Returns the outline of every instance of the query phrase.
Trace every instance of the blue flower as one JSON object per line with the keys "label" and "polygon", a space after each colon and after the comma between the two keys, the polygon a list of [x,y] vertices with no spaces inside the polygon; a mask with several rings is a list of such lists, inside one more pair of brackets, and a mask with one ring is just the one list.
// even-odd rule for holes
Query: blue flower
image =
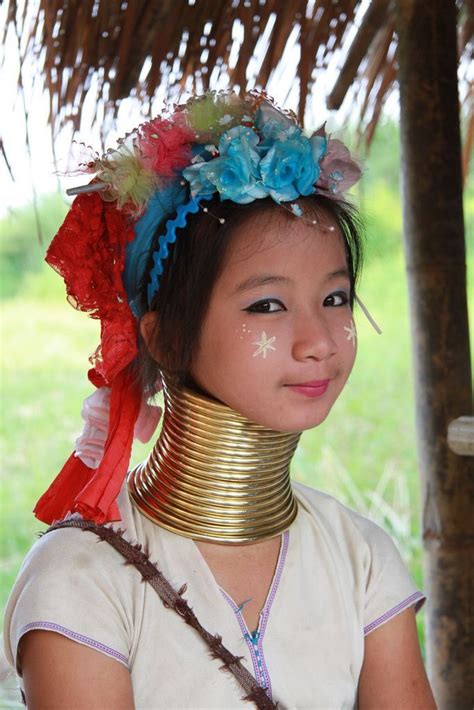
{"label": "blue flower", "polygon": [[227,156],[238,157],[245,155],[251,163],[257,164],[260,157],[257,148],[259,141],[259,137],[252,128],[240,125],[232,128],[223,133],[219,141],[219,151],[221,156]]}
{"label": "blue flower", "polygon": [[193,197],[199,196],[210,196],[216,191],[214,185],[208,181],[202,171],[202,167],[206,164],[206,158],[208,159],[213,154],[205,149],[204,151],[200,145],[199,148],[193,150],[194,155],[190,166],[183,170],[183,176],[190,184],[191,193]]}
{"label": "blue flower", "polygon": [[[318,168],[321,161],[325,155],[327,150],[327,139],[324,135],[315,134],[310,138],[310,142],[312,151],[313,159]],[[320,171],[319,169],[318,174],[319,178]]]}
{"label": "blue flower", "polygon": [[287,115],[267,102],[263,102],[260,106],[255,115],[255,124],[259,133],[263,138],[264,142],[273,142],[282,138],[286,131],[295,126],[294,121]]}
{"label": "blue flower", "polygon": [[276,120],[275,111],[270,111],[264,123],[260,115],[258,131],[243,125],[236,126],[223,133],[219,142],[219,157],[195,162],[183,171],[184,178],[189,181],[192,196],[208,196],[218,192],[222,199],[229,199],[237,203],[249,203],[254,200],[270,196],[277,202],[288,201],[313,193],[320,173],[320,162],[326,151],[326,138],[317,134],[310,139],[302,134],[302,130],[286,117],[284,121]]}
{"label": "blue flower", "polygon": [[260,171],[263,184],[274,200],[278,202],[293,200],[300,196],[305,196],[314,193],[314,184],[319,176],[320,168],[313,155],[313,147],[317,153],[316,147],[307,137],[301,134],[301,130],[295,125],[285,131],[285,140],[276,140],[260,163]]}
{"label": "blue flower", "polygon": [[276,141],[283,141],[287,139],[288,133],[291,129],[279,122],[273,119],[264,124],[260,132],[262,139],[260,146],[262,153],[265,154],[272,146]]}
{"label": "blue flower", "polygon": [[208,161],[195,164],[183,171],[183,175],[190,183],[192,196],[211,194],[218,191],[222,199],[229,199],[240,204],[252,202],[256,199],[265,197],[268,193],[258,184],[260,155],[257,149],[259,138],[252,129],[244,126],[236,126],[225,132],[221,137],[219,144],[220,157]]}
{"label": "blue flower", "polygon": [[208,180],[202,170],[203,166],[208,164],[206,163],[196,163],[183,170],[183,176],[190,184],[191,193],[193,197],[199,196],[208,196],[213,194],[216,190],[215,186]]}

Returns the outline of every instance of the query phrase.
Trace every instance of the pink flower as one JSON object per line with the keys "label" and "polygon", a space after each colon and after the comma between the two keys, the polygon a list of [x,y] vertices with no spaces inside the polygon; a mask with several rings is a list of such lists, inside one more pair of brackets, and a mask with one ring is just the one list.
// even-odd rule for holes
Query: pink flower
{"label": "pink flower", "polygon": [[359,180],[361,174],[361,170],[359,166],[352,158],[349,151],[341,141],[334,139],[328,141],[326,153],[320,163],[321,172],[317,183],[317,187],[325,189],[329,191],[329,196],[337,196],[346,191]]}
{"label": "pink flower", "polygon": [[145,166],[160,175],[168,177],[172,177],[175,173],[189,164],[192,157],[191,144],[195,134],[188,129],[168,120],[157,118],[140,126],[138,137],[138,148]]}

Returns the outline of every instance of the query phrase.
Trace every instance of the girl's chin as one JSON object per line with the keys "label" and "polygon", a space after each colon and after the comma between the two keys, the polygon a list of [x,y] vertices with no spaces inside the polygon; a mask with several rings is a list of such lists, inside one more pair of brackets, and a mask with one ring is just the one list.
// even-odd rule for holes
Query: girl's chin
{"label": "girl's chin", "polygon": [[315,428],[324,422],[330,410],[325,410],[324,412],[314,413],[310,416],[307,413],[304,417],[300,413],[292,415],[287,411],[285,418],[280,417],[268,416],[268,414],[263,414],[260,416],[255,411],[251,414],[242,411],[243,416],[245,416],[251,421],[275,432],[288,433],[296,433],[306,431]]}
{"label": "girl's chin", "polygon": [[305,421],[299,424],[289,425],[288,422],[280,424],[276,426],[263,425],[275,431],[278,431],[284,433],[296,433],[301,432],[308,431],[318,426],[323,423],[326,417],[322,417],[317,420],[312,420],[311,422]]}

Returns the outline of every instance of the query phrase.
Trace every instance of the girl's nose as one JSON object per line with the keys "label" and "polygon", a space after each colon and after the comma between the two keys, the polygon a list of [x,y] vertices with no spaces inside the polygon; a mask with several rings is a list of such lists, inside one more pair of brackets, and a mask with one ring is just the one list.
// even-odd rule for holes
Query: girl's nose
{"label": "girl's nose", "polygon": [[325,320],[321,318],[314,317],[305,319],[299,325],[294,338],[292,352],[294,359],[299,360],[313,359],[317,361],[324,360],[329,358],[336,353],[337,345]]}

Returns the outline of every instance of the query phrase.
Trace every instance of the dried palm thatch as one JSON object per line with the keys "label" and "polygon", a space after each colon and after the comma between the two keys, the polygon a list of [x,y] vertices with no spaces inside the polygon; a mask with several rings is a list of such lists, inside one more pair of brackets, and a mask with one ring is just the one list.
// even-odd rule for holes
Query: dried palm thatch
{"label": "dried palm thatch", "polygon": [[[299,84],[298,117],[303,122],[307,102],[314,86],[330,66],[334,71],[335,83],[327,99],[329,109],[338,109],[350,90],[351,102],[358,106],[360,126],[369,144],[385,101],[396,81],[397,67],[396,34],[388,0],[165,0],[25,0],[20,6],[17,0],[10,0],[6,26],[13,26],[19,40],[21,62],[32,57],[50,96],[50,122],[57,129],[69,120],[78,128],[86,95],[91,89],[96,92],[95,107],[112,115],[121,99],[134,95],[145,101],[158,93],[175,101],[184,90],[215,88],[219,83],[244,88],[265,88],[289,44],[296,43],[294,78]],[[459,0],[459,52],[467,79],[468,66],[473,53],[474,10],[472,0]],[[468,138],[474,132],[472,115]]]}

